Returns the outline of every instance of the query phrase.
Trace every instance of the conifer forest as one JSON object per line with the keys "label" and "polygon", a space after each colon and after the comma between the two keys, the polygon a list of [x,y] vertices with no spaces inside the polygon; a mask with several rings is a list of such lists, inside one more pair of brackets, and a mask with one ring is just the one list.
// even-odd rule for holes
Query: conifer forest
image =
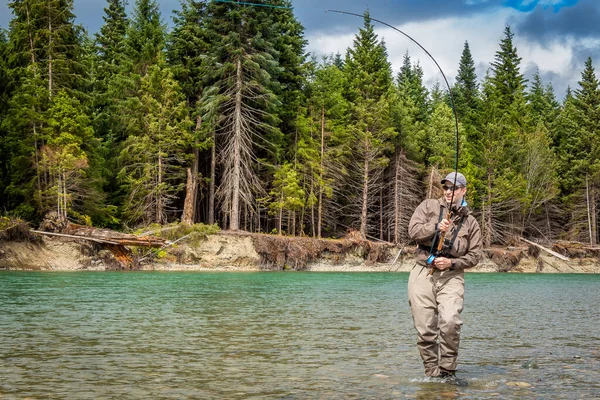
{"label": "conifer forest", "polygon": [[[494,57],[485,76],[477,76],[469,45],[465,40],[457,75],[452,77],[451,96],[442,84],[425,87],[422,67],[406,52],[399,73],[393,74],[385,42],[376,33],[368,12],[346,53],[315,57],[307,52],[303,26],[295,17],[290,0],[272,0],[268,3],[282,7],[258,7],[227,2],[182,0],[180,9],[169,16],[160,15],[156,0],[135,0],[128,14],[125,0],[107,0],[100,31],[92,36],[75,23],[73,0],[13,0],[9,5],[14,16],[0,38],[0,214],[39,224],[49,211],[76,223],[121,230],[156,224],[217,224],[221,229],[317,237],[339,237],[354,229],[366,238],[396,243],[407,242],[407,224],[415,208],[424,198],[441,196],[439,178],[454,170],[456,138],[453,104],[459,119],[459,149],[458,168],[468,179],[467,201],[481,227],[485,245],[508,244],[520,236],[538,241],[571,240],[596,245],[599,238],[600,164],[600,88],[591,57],[581,66],[580,82],[558,101],[550,82],[543,82],[538,74],[526,81],[510,26],[499,32]],[[168,29],[165,18],[174,20]]]}

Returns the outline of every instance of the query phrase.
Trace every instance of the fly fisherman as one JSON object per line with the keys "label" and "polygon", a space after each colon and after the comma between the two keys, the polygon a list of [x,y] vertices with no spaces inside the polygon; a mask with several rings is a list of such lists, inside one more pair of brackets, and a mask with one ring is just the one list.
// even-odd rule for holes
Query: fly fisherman
{"label": "fly fisherman", "polygon": [[416,256],[417,262],[411,271],[408,284],[408,294],[414,325],[418,333],[418,346],[427,376],[456,380],[455,375],[459,346],[462,321],[460,314],[463,308],[464,292],[464,269],[475,266],[480,260],[482,249],[481,231],[478,223],[468,209],[464,200],[467,183],[463,174],[452,172],[442,180],[444,195],[441,199],[425,199],[416,209],[409,223],[409,236],[419,244]]}

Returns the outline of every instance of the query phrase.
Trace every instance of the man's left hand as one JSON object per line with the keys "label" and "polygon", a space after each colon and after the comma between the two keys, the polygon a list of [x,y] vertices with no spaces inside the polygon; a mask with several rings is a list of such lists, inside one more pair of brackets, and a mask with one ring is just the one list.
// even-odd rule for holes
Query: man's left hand
{"label": "man's left hand", "polygon": [[444,257],[436,257],[434,260],[433,264],[434,264],[436,268],[442,271],[448,269],[452,267],[452,260],[448,258]]}

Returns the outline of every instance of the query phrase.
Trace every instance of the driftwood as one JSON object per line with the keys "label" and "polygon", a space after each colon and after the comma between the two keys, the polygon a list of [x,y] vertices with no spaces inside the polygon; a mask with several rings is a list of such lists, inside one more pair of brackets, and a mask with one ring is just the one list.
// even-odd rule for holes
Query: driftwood
{"label": "driftwood", "polygon": [[44,235],[51,236],[63,237],[68,238],[79,239],[83,239],[103,244],[110,244],[114,245],[118,244],[118,243],[111,241],[108,240],[95,238],[79,236],[75,235],[64,234],[52,232],[48,232],[36,230],[31,230],[31,232]]}
{"label": "driftwood", "polygon": [[84,240],[99,243],[113,254],[115,260],[120,264],[123,269],[137,269],[139,266],[139,261],[131,251],[125,246],[133,246],[157,248],[161,248],[167,245],[168,241],[164,239],[152,236],[139,236],[117,232],[110,230],[75,224],[71,223],[52,214],[49,214],[42,223],[39,230],[31,230],[31,232],[43,235],[54,236],[80,240]]}
{"label": "driftwood", "polygon": [[564,261],[570,261],[570,259],[556,252],[538,244],[534,242],[528,240],[524,238],[520,237],[521,240],[529,244],[536,246],[542,250]]}

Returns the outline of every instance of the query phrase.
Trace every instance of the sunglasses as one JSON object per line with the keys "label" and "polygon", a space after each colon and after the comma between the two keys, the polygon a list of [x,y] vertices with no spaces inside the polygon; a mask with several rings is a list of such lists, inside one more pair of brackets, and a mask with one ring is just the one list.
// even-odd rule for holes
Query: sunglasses
{"label": "sunglasses", "polygon": [[462,189],[462,186],[455,187],[453,186],[447,186],[445,185],[442,187],[443,191],[449,191],[447,190],[454,191],[458,189]]}

